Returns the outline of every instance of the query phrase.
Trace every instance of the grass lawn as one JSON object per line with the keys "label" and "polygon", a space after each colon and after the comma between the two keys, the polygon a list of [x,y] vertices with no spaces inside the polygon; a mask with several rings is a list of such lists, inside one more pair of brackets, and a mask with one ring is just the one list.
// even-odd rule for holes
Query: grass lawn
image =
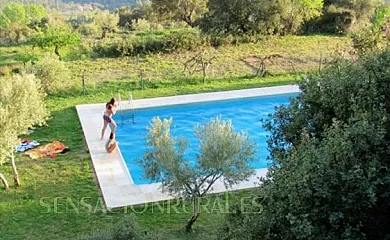
{"label": "grass lawn", "polygon": [[[28,137],[39,141],[43,143],[55,140],[60,140],[70,147],[71,151],[54,159],[47,158],[38,160],[31,160],[25,157],[18,156],[17,164],[23,186],[18,189],[13,187],[8,191],[0,190],[0,239],[69,239],[97,230],[108,229],[112,224],[121,220],[125,214],[129,214],[135,211],[141,227],[145,230],[158,232],[168,239],[199,238],[210,237],[215,230],[216,225],[222,218],[223,213],[216,211],[209,213],[203,212],[195,225],[198,229],[195,234],[185,235],[182,231],[185,221],[190,215],[190,207],[180,203],[174,207],[166,205],[165,210],[151,206],[135,208],[120,209],[110,212],[105,212],[97,184],[94,179],[89,153],[84,141],[82,131],[75,108],[76,104],[104,102],[120,90],[125,91],[134,82],[124,81],[118,85],[112,82],[104,83],[95,91],[85,96],[80,94],[61,96],[49,96],[46,101],[47,105],[51,112],[51,117],[46,126],[37,129]],[[134,90],[135,99],[191,93],[249,88],[293,83],[298,80],[299,75],[283,75],[274,77],[258,78],[238,78],[214,80],[205,84],[168,82],[142,90]],[[218,202],[231,203],[239,196],[246,196],[251,192],[243,191],[229,196],[227,201],[225,195],[210,197]],[[0,170],[10,182],[12,180],[11,167],[6,163]],[[186,206],[187,212],[182,210]],[[175,212],[176,207],[179,211]]]}
{"label": "grass lawn", "polygon": [[[75,77],[79,80],[85,71],[86,82],[90,84],[98,84],[108,80],[139,79],[139,73],[142,69],[144,79],[152,81],[168,81],[182,77],[184,67],[183,63],[190,59],[200,52],[205,52],[205,58],[208,59],[214,56],[216,57],[207,73],[211,79],[237,77],[255,74],[260,64],[260,60],[256,57],[262,57],[274,54],[280,56],[266,62],[266,69],[272,74],[282,74],[303,72],[317,70],[320,64],[320,58],[322,63],[351,47],[351,39],[346,37],[314,36],[288,36],[286,37],[275,37],[256,43],[242,44],[237,46],[231,45],[222,46],[217,49],[210,47],[203,47],[195,51],[191,51],[169,54],[155,54],[144,57],[134,58],[135,57],[117,58],[101,58],[69,61],[68,65]],[[200,77],[200,72],[193,75]]]}

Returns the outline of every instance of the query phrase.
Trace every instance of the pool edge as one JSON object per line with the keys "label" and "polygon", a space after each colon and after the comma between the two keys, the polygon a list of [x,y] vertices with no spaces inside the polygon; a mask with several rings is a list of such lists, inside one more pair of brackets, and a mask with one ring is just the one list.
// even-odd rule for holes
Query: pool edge
{"label": "pool edge", "polygon": [[[123,158],[119,148],[110,154],[105,153],[104,142],[100,141],[100,131],[102,124],[102,114],[104,110],[105,104],[102,104],[91,104],[77,105],[76,108],[91,157],[96,176],[107,208],[115,208],[172,199],[172,197],[161,192],[159,188],[161,184],[157,183],[138,185],[134,184],[130,173]],[[135,109],[142,108],[154,107],[203,102],[243,98],[295,93],[300,92],[297,85],[284,85],[281,86],[217,92],[174,96],[135,100],[133,102]],[[237,185],[232,189],[227,190],[237,190],[256,187],[257,185],[249,182],[255,180],[259,177],[263,177],[267,174],[267,169],[256,169],[256,174],[250,178],[250,180]],[[222,189],[222,182],[218,182],[211,193],[217,193],[226,191],[226,189]],[[130,105],[127,100],[120,103],[122,110],[130,109]]]}

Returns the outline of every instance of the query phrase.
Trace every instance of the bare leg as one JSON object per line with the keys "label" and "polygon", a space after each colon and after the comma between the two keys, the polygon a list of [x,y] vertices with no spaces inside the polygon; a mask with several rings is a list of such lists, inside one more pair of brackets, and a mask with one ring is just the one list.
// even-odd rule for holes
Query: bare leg
{"label": "bare leg", "polygon": [[113,120],[111,122],[111,130],[114,134],[115,133],[117,126],[116,122]]}
{"label": "bare leg", "polygon": [[107,127],[108,124],[105,120],[104,123],[101,133],[101,140],[103,140],[105,131]]}

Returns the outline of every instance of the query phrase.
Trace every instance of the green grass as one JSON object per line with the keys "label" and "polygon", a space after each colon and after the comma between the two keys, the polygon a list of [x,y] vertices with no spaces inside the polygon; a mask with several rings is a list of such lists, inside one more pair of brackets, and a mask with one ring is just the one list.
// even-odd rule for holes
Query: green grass
{"label": "green grass", "polygon": [[[0,239],[71,239],[84,234],[101,229],[109,229],[111,225],[121,220],[125,214],[123,209],[119,209],[112,212],[105,212],[100,204],[101,197],[94,177],[88,150],[85,144],[82,131],[75,108],[76,104],[104,102],[119,91],[125,91],[135,82],[123,80],[120,85],[110,81],[99,85],[94,92],[89,92],[85,97],[79,94],[59,96],[49,96],[46,103],[51,112],[51,117],[46,126],[37,129],[28,137],[39,141],[43,143],[55,140],[60,140],[70,147],[71,151],[54,159],[47,158],[38,160],[32,160],[18,155],[17,164],[23,186],[19,188],[12,187],[9,191],[0,190]],[[134,90],[135,99],[191,93],[249,88],[292,83],[297,81],[297,75],[283,75],[264,78],[254,77],[244,77],[209,81],[205,84],[193,82],[162,82],[143,90]],[[157,211],[150,206],[145,211],[142,207],[135,209],[141,213],[135,213],[143,230],[157,232],[169,239],[197,239],[212,235],[224,215],[218,212],[210,213],[202,213],[195,225],[197,229],[196,233],[184,236],[182,231],[184,224],[190,213],[168,213],[162,210]],[[83,197],[93,208],[98,210],[89,212],[87,208],[80,206],[81,212],[77,213],[70,203],[78,204]],[[12,178],[10,165],[0,166],[0,170],[10,181]],[[230,203],[234,201],[234,196],[245,196],[251,193],[243,191],[232,195]],[[60,204],[55,214],[54,207],[56,202]],[[127,215],[134,211],[130,208]],[[48,213],[47,204],[51,207]],[[216,195],[209,198],[216,199]],[[69,198],[68,205],[65,199]],[[179,210],[184,205],[179,205]]]}
{"label": "green grass", "polygon": [[[210,47],[204,47],[197,50],[170,54],[155,54],[144,57],[110,58],[102,58],[71,61],[68,64],[76,78],[80,79],[85,70],[87,83],[96,84],[111,79],[119,80],[122,79],[138,79],[139,70],[144,70],[144,78],[151,81],[170,80],[185,75],[183,72],[184,67],[183,63],[195,56],[196,53],[204,51],[206,59],[216,56],[208,72],[209,78],[224,78],[237,77],[255,74],[260,63],[258,57],[274,54],[282,56],[266,63],[267,70],[272,74],[283,74],[297,72],[303,72],[317,70],[319,67],[321,58],[323,63],[334,57],[339,53],[349,49],[351,45],[351,39],[346,37],[314,36],[289,36],[287,37],[272,37],[266,40],[253,44],[243,44],[236,46],[230,45],[222,46],[217,49]],[[195,74],[195,78],[200,76],[200,72]]]}
{"label": "green grass", "polygon": [[37,48],[33,49],[31,45],[0,45],[0,67],[5,66],[10,66],[23,64],[23,62],[36,59],[43,55],[44,53],[41,49]]}

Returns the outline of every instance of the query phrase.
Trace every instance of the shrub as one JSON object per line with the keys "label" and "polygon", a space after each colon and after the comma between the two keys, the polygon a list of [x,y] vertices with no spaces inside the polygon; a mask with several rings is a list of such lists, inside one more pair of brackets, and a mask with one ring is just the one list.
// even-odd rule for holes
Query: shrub
{"label": "shrub", "polygon": [[97,25],[93,23],[89,23],[87,24],[83,24],[79,27],[78,32],[84,36],[93,36],[99,33],[99,29]]}
{"label": "shrub", "polygon": [[130,216],[126,215],[123,220],[115,225],[110,229],[108,230],[101,230],[94,232],[89,235],[80,237],[77,239],[82,240],[131,240],[152,239],[150,238],[146,238],[142,235],[138,225],[136,219],[133,215]]}
{"label": "shrub", "polygon": [[188,28],[188,24],[186,22],[182,21],[172,21],[166,26],[170,29],[177,29]]}
{"label": "shrub", "polygon": [[160,31],[164,30],[164,29],[163,25],[162,25],[158,23],[151,23],[151,29],[155,31]]}
{"label": "shrub", "polygon": [[121,40],[116,43],[116,51],[122,56],[130,56],[134,54],[134,45],[135,41],[134,37],[129,37]]}
{"label": "shrub", "polygon": [[258,202],[244,211],[238,205],[228,216],[228,223],[223,234],[226,239],[262,239],[266,240],[327,239],[359,240],[382,239],[390,239],[390,163],[388,159],[390,148],[390,97],[389,90],[390,50],[383,53],[365,56],[355,61],[337,61],[327,69],[304,78],[300,84],[302,92],[297,98],[291,100],[289,106],[281,106],[265,123],[265,128],[270,131],[269,147],[271,154],[271,162],[267,177],[261,180],[262,186],[254,193]]}
{"label": "shrub", "polygon": [[178,31],[162,30],[164,31],[148,32],[142,31],[135,34],[137,35],[129,35],[125,38],[123,38],[114,42],[99,42],[93,46],[93,55],[96,56],[115,57],[120,56],[133,56],[157,53],[162,53],[183,50],[192,50],[206,43],[208,39],[204,39],[198,32],[190,31]]}
{"label": "shrub", "polygon": [[374,31],[371,29],[366,29],[359,32],[360,33],[353,34],[352,39],[352,41],[354,49],[358,51],[358,53],[364,53],[376,50],[379,48],[383,38],[382,37],[379,31]]}
{"label": "shrub", "polygon": [[133,21],[132,19],[131,25],[133,29],[133,30],[140,31],[150,31],[152,27],[151,28],[151,23],[145,19],[134,19]]}
{"label": "shrub", "polygon": [[[92,57],[118,57],[122,55],[118,49],[118,43],[108,42],[104,41],[100,41],[98,42],[93,44],[92,47]],[[120,40],[119,43],[121,42]]]}
{"label": "shrub", "polygon": [[136,53],[142,54],[149,53],[153,53],[164,52],[165,50],[164,39],[159,39],[151,37],[149,37],[145,39],[141,42],[138,43],[143,46],[143,52],[140,51]]}
{"label": "shrub", "polygon": [[71,74],[69,70],[66,66],[65,63],[59,60],[58,56],[51,54],[46,54],[42,59],[34,63],[30,61],[26,65],[25,69],[26,73],[34,74],[37,78],[41,80],[41,84],[45,91],[49,94],[54,94],[71,87],[74,86],[74,82],[71,77]]}
{"label": "shrub", "polygon": [[209,35],[209,37],[207,37],[208,41],[211,46],[218,47],[224,45],[231,44],[231,43],[230,39],[228,39],[225,37],[217,35]]}
{"label": "shrub", "polygon": [[135,217],[133,216],[125,216],[124,220],[119,224],[118,224],[114,227],[112,237],[113,235],[113,239],[118,240],[136,240],[141,238],[140,230]]}
{"label": "shrub", "polygon": [[168,36],[165,43],[165,50],[169,52],[171,51],[180,50],[192,50],[204,44],[204,42],[202,38],[199,33],[191,32],[175,32]]}
{"label": "shrub", "polygon": [[303,31],[308,32],[318,32],[334,34],[341,34],[350,32],[352,26],[353,20],[353,14],[350,10],[332,5],[330,5],[324,9],[324,15],[319,18],[314,19],[305,24]]}
{"label": "shrub", "polygon": [[360,53],[364,53],[372,51],[382,50],[388,47],[388,45],[390,38],[390,22],[387,16],[390,14],[390,8],[378,8],[375,13],[374,17],[371,19],[372,23],[370,27],[361,30],[353,35],[353,47]]}

